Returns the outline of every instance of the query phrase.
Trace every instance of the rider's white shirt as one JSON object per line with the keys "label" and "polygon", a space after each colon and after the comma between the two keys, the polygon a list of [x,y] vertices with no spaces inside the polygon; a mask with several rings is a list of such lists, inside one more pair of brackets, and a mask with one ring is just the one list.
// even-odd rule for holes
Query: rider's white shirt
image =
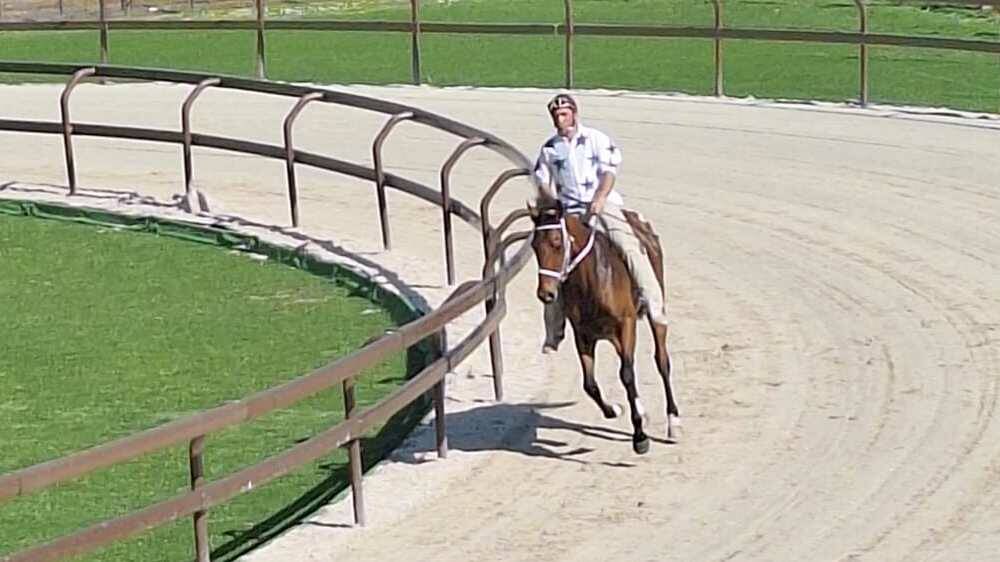
{"label": "rider's white shirt", "polygon": [[[600,175],[606,173],[617,174],[622,158],[621,151],[605,133],[592,128],[584,126],[578,122],[573,137],[568,139],[557,134],[548,139],[541,148],[533,173],[536,183],[543,187],[548,186],[550,175],[554,177],[555,188],[561,202],[566,208],[585,207],[591,202],[598,189]],[[606,201],[619,206],[623,205],[622,196],[613,188]]]}

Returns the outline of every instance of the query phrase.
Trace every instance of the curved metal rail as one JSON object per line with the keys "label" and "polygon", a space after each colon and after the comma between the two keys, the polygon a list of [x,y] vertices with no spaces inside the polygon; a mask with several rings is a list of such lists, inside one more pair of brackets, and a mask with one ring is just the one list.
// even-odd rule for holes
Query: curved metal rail
{"label": "curved metal rail", "polygon": [[[493,265],[512,245],[527,238],[522,232],[503,239],[503,231],[524,213],[515,212],[496,229],[489,224],[489,208],[494,194],[510,178],[527,174],[527,158],[511,145],[488,133],[420,109],[356,95],[247,79],[124,67],[56,65],[0,62],[0,72],[54,73],[72,75],[59,101],[63,110],[61,122],[0,119],[0,131],[63,135],[70,183],[75,194],[76,177],[72,163],[72,136],[79,135],[184,145],[185,194],[191,190],[191,145],[285,160],[288,171],[290,207],[294,224],[298,223],[294,181],[294,163],[301,164],[376,182],[382,208],[386,186],[442,207],[444,221],[453,214],[482,233],[486,266],[481,280],[462,283],[438,309],[379,338],[351,354],[292,381],[257,394],[61,458],[0,475],[0,503],[175,445],[188,442],[191,490],[173,498],[9,556],[7,562],[55,560],[87,552],[190,514],[194,521],[194,552],[199,562],[208,561],[208,513],[211,508],[289,472],[339,447],[348,447],[356,524],[365,524],[359,438],[429,391],[434,397],[438,455],[447,456],[447,436],[444,413],[444,377],[489,337],[492,353],[499,354],[499,325],[506,312],[503,288],[527,264],[532,252],[526,243],[497,270]],[[204,479],[205,436],[288,406],[338,384],[344,388],[346,419],[316,436],[258,464],[207,484]],[[196,84],[183,103],[181,131],[71,122],[68,109],[72,89],[86,77],[136,78]],[[286,142],[282,146],[190,132],[190,106],[201,91],[210,86],[296,97],[298,101],[283,121]],[[305,104],[316,100],[381,112],[392,116],[373,144],[376,168],[294,149],[291,132],[294,120]],[[426,339],[441,335],[448,323],[483,302],[488,310],[483,321],[457,345],[447,350],[393,394],[361,412],[353,401],[353,379],[363,370]],[[464,138],[442,167],[442,192],[383,170],[380,149],[393,124],[408,119]],[[479,204],[487,222],[469,206],[451,198],[447,188],[451,169],[467,149],[479,144],[506,157],[516,168],[504,173]],[[494,387],[498,400],[502,395],[502,363],[494,356]]]}

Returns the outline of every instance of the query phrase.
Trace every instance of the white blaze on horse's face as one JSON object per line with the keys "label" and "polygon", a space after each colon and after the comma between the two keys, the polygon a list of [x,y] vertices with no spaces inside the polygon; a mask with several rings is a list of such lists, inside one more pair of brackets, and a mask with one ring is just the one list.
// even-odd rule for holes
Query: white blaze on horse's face
{"label": "white blaze on horse's face", "polygon": [[[550,222],[552,217],[558,217],[558,213],[551,214],[544,214],[536,220],[535,235],[532,243],[539,270],[539,281],[537,291],[537,296],[542,302],[547,304],[556,300],[566,264],[566,255],[569,248],[569,241],[565,231],[564,221]],[[543,222],[546,217],[550,221]]]}

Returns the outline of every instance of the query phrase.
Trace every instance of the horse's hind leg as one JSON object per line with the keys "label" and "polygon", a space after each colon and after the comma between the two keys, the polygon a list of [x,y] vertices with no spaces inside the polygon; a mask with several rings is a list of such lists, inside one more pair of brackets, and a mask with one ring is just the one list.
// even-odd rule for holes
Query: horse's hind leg
{"label": "horse's hind leg", "polygon": [[614,418],[619,416],[622,411],[621,407],[616,404],[610,405],[604,401],[594,375],[594,366],[595,362],[594,353],[596,345],[596,341],[579,335],[576,339],[576,345],[583,373],[583,385],[586,393],[597,405],[601,410],[605,418]]}
{"label": "horse's hind leg", "polygon": [[619,330],[617,341],[613,341],[619,354],[621,364],[620,371],[620,377],[626,391],[631,411],[631,419],[633,426],[633,449],[638,454],[643,454],[649,451],[650,441],[643,429],[645,414],[643,407],[638,397],[635,377],[634,364],[635,336],[635,319],[623,322]]}
{"label": "horse's hind leg", "polygon": [[679,437],[680,415],[674,398],[670,379],[671,371],[671,361],[666,341],[668,334],[668,325],[656,323],[649,319],[655,345],[655,358],[657,367],[663,382],[666,399],[667,429],[667,438],[672,439]]}

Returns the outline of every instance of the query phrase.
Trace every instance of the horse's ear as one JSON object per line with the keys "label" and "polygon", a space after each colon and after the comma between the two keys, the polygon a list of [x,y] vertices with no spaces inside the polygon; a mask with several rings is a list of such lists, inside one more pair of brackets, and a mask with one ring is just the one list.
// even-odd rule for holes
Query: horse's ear
{"label": "horse's ear", "polygon": [[526,204],[527,208],[532,219],[535,220],[539,217],[539,212],[538,208],[531,199],[527,199]]}

